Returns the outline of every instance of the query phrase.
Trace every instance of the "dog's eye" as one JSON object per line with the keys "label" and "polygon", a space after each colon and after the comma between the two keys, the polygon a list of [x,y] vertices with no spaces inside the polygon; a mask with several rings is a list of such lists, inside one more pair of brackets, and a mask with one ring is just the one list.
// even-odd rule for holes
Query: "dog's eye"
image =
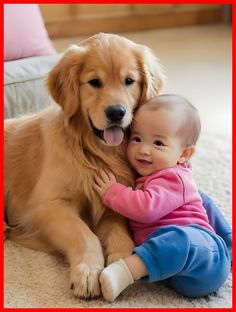
{"label": "dog's eye", "polygon": [[93,79],[87,82],[90,84],[90,85],[96,88],[100,88],[102,85],[102,83],[100,79],[96,78],[94,79]]}
{"label": "dog's eye", "polygon": [[125,79],[125,85],[128,86],[134,83],[135,82],[131,77],[130,79],[129,77]]}

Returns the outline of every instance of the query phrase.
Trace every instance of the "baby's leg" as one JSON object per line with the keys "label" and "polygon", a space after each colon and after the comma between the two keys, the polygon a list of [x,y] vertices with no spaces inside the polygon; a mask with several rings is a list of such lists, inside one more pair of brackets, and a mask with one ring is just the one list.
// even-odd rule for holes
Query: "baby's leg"
{"label": "baby's leg", "polygon": [[230,271],[231,261],[229,253],[221,237],[197,225],[187,226],[171,226],[164,226],[155,232],[141,245],[134,249],[135,254],[123,260],[114,263],[109,266],[101,273],[100,280],[103,296],[109,301],[113,301],[120,293],[123,290],[135,280],[141,278],[147,282],[162,281],[183,295],[189,297],[197,297],[209,294],[217,290],[226,280]]}
{"label": "baby's leg", "polygon": [[224,283],[228,276],[230,271],[231,261],[229,253],[221,237],[199,226],[192,225],[190,226],[169,226],[163,227],[151,235],[145,243],[134,249],[137,255],[143,260],[148,271],[148,275],[143,279],[149,282],[158,281],[162,281],[183,295],[189,297],[197,297],[207,295],[217,290]]}

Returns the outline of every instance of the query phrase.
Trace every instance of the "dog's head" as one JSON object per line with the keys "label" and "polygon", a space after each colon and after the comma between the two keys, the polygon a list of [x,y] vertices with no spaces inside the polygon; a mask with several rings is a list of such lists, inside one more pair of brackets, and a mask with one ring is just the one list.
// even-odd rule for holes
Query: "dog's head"
{"label": "dog's head", "polygon": [[86,40],[80,44],[71,46],[50,72],[47,79],[47,85],[50,93],[53,98],[62,108],[64,112],[64,117],[68,127],[78,127],[82,126],[77,122],[82,115],[87,125],[99,139],[108,145],[119,145],[123,139],[123,130],[131,124],[134,109],[141,104],[160,92],[163,82],[164,77],[158,60],[153,54],[150,49],[145,46],[137,44],[123,37],[117,35],[100,33]]}

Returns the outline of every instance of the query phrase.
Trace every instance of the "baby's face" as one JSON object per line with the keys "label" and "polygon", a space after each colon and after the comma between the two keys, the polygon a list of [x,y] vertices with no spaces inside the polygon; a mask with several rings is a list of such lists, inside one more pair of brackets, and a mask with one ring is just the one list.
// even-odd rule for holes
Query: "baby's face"
{"label": "baby's face", "polygon": [[177,135],[181,119],[177,112],[166,108],[161,107],[155,111],[141,107],[137,113],[136,113],[134,121],[132,125],[130,139],[128,145],[127,152],[128,160],[138,173],[142,176],[146,176],[163,169],[169,168],[176,165],[180,158],[184,149],[181,140]]}

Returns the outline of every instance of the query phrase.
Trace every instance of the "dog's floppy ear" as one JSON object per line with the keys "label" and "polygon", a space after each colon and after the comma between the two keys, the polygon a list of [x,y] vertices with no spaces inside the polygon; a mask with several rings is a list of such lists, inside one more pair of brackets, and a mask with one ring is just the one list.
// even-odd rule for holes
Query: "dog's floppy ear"
{"label": "dog's floppy ear", "polygon": [[152,50],[145,46],[139,45],[139,47],[137,57],[138,65],[143,79],[142,84],[142,90],[140,102],[142,103],[147,101],[149,100],[160,93],[163,86],[165,80],[165,76],[163,72],[163,70],[159,61],[157,57],[153,54]]}
{"label": "dog's floppy ear", "polygon": [[46,80],[46,85],[48,89],[50,94],[56,103],[60,105],[64,109],[65,116],[68,120],[75,114],[79,106],[79,75],[86,51],[86,48],[82,46],[71,45],[65,52],[61,59],[59,61],[52,69],[49,73]]}

